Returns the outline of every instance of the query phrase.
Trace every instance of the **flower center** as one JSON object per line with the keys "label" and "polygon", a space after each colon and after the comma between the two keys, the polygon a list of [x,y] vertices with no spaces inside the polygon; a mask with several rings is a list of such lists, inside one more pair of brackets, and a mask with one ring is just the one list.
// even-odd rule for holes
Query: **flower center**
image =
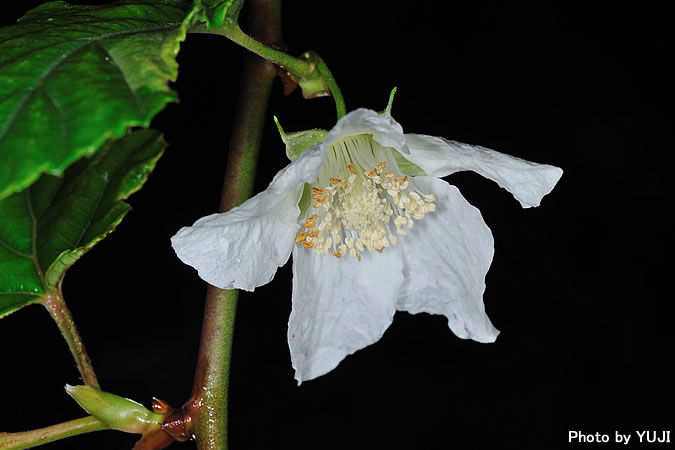
{"label": "flower center", "polygon": [[398,167],[391,149],[381,146],[369,135],[359,135],[346,138],[333,143],[328,148],[326,161],[319,177],[311,187],[311,197],[314,202],[303,222],[304,230],[296,238],[296,243],[324,256],[329,253],[338,258],[348,255],[361,261],[361,253],[365,251],[382,253],[385,248],[398,243],[398,236],[405,236],[414,225],[413,219],[422,220],[427,213],[435,211],[436,195],[420,193],[409,184],[408,176],[397,176]]}

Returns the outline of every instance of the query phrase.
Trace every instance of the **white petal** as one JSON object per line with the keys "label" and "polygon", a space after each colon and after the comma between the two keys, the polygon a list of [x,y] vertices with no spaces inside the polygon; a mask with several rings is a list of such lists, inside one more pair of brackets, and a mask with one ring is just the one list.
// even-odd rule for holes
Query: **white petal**
{"label": "white petal", "polygon": [[278,268],[286,263],[292,250],[295,235],[299,228],[298,217],[300,212],[297,205],[303,190],[303,183],[315,180],[323,163],[325,152],[318,144],[310,148],[277,174],[267,189],[235,208],[225,213],[214,214],[201,218],[190,227],[183,227],[172,239],[172,245],[179,258],[185,263],[197,269],[200,277],[212,285],[225,289],[243,289],[249,291],[270,281]]}
{"label": "white petal", "polygon": [[335,368],[344,357],[379,340],[392,321],[399,288],[403,280],[401,255],[390,247],[381,254],[362,254],[360,262],[353,258],[315,255],[312,251],[296,246],[293,256],[293,287],[292,310],[289,320],[288,338],[292,362],[298,384],[325,374]]}
{"label": "white petal", "polygon": [[393,122],[387,117],[372,110],[362,108],[352,111],[341,118],[335,126],[328,134],[324,142],[327,145],[343,137],[354,136],[362,134],[371,134],[380,145],[393,148],[405,154],[409,153],[406,144],[406,140],[402,128],[397,122]]}
{"label": "white petal", "polygon": [[542,198],[552,190],[562,175],[563,171],[557,167],[544,164],[538,164],[482,147],[470,145],[431,136],[411,134],[406,134],[406,140],[410,153],[404,157],[419,167],[428,175],[438,177],[443,177],[459,171],[470,170],[496,182],[500,186],[508,191],[525,207],[538,206]]}
{"label": "white petal", "polygon": [[437,210],[426,215],[423,220],[417,221],[408,236],[399,239],[399,245],[402,250],[405,280],[400,291],[397,308],[414,314],[422,312],[445,315],[448,319],[448,325],[457,336],[481,342],[493,342],[499,333],[492,324],[486,314],[482,296],[485,289],[485,277],[491,263],[494,251],[492,234],[483,220],[479,210],[469,204],[462,196],[456,187],[434,177],[415,177],[412,181],[420,191],[437,195]]}

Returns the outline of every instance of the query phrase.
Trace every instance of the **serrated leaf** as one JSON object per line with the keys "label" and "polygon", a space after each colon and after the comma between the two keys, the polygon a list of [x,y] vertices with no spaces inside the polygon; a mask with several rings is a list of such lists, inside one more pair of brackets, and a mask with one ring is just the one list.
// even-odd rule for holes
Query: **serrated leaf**
{"label": "serrated leaf", "polygon": [[141,188],[165,147],[165,143],[160,133],[153,130],[140,130],[107,144],[91,159],[84,159],[67,169],[63,178],[45,174],[33,185],[0,201],[0,313],[2,317],[28,304],[39,301],[44,294],[59,288],[67,269],[88,250],[115,228],[130,209],[124,199]]}
{"label": "serrated leaf", "polygon": [[176,101],[178,96],[167,85],[177,77],[176,55],[186,32],[185,15],[191,8],[188,0],[123,0],[108,5],[73,5],[60,1],[49,2],[30,11],[14,25],[0,28],[0,199],[29,186],[44,172],[58,176],[68,166],[83,156],[93,154],[107,139],[121,137],[130,126],[148,126],[152,118],[169,102]]}

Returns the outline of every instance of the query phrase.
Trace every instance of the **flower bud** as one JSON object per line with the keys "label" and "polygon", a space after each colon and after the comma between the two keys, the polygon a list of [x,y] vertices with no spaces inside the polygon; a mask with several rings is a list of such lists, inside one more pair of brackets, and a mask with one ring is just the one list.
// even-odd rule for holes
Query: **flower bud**
{"label": "flower bud", "polygon": [[137,433],[144,434],[153,430],[159,429],[164,419],[164,415],[151,412],[142,405],[132,400],[125,398],[85,385],[74,386],[66,385],[65,390],[82,408],[112,429],[129,433]]}

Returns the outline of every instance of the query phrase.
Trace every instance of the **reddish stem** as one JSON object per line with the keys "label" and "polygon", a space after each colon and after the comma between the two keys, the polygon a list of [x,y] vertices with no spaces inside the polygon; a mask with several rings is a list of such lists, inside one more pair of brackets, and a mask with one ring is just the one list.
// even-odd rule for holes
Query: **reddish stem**
{"label": "reddish stem", "polygon": [[[227,420],[228,390],[231,349],[238,292],[223,290],[208,285],[199,354],[191,398],[183,407],[183,411],[187,433],[194,434],[199,450],[227,449]],[[267,106],[276,71],[275,66],[257,56],[247,55],[243,66],[241,87],[229,150],[229,154],[221,198],[220,211],[224,212],[245,201],[252,194],[254,177],[267,111]],[[250,31],[255,38],[269,44],[277,44],[280,40],[280,0],[253,0],[248,3],[252,20]]]}
{"label": "reddish stem", "polygon": [[47,310],[59,328],[73,356],[84,383],[96,388],[100,388],[99,384],[90,359],[87,353],[83,342],[78,332],[73,319],[67,306],[60,290],[49,291],[49,292],[43,296],[41,303]]}

